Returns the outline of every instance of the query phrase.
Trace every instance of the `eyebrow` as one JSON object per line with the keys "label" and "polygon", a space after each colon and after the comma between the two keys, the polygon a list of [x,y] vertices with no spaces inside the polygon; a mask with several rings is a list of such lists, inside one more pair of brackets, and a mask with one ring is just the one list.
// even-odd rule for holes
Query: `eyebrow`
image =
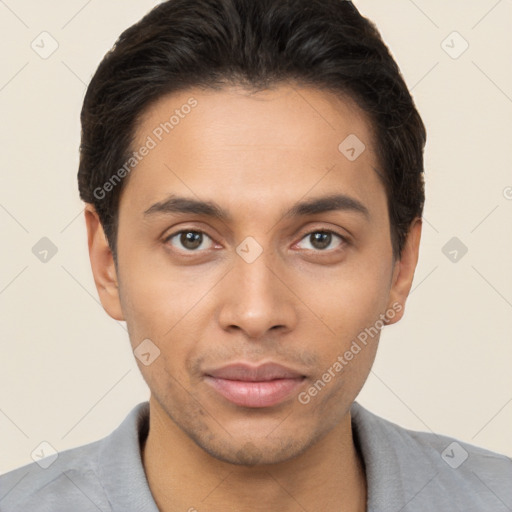
{"label": "eyebrow", "polygon": [[185,213],[204,215],[224,221],[231,221],[231,215],[214,202],[198,200],[179,196],[172,195],[164,200],[154,204],[144,212],[145,216],[156,214],[162,214]]}
{"label": "eyebrow", "polygon": [[[358,200],[345,194],[333,194],[296,203],[281,216],[284,218],[312,215],[332,211],[346,211],[361,214],[369,220],[370,216],[368,208]],[[231,214],[212,201],[205,201],[173,195],[167,198],[154,204],[145,211],[144,215],[186,213],[208,216],[219,220],[223,222],[231,222],[232,218]]]}
{"label": "eyebrow", "polygon": [[332,211],[347,211],[361,214],[368,219],[370,216],[368,208],[358,200],[345,194],[335,194],[312,199],[297,203],[284,213],[284,218],[290,218],[288,217],[311,215]]}

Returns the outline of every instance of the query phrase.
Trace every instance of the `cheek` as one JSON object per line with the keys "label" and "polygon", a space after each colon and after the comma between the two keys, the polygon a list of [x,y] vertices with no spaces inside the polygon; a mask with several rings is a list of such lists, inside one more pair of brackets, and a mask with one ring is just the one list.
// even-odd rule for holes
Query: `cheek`
{"label": "cheek", "polygon": [[215,300],[215,292],[214,285],[218,272],[204,272],[199,279],[197,273],[186,267],[174,268],[168,264],[162,264],[155,258],[152,264],[142,265],[140,257],[131,257],[129,261],[119,262],[120,274],[120,297],[133,350],[144,340],[148,339],[158,348],[159,356],[148,366],[137,361],[140,370],[151,389],[171,389],[188,388],[190,383],[186,364],[198,349],[196,341],[201,340],[212,315],[204,314]]}
{"label": "cheek", "polygon": [[142,336],[156,339],[167,340],[175,329],[189,314],[193,312],[202,296],[206,295],[212,286],[209,277],[214,278],[207,271],[199,278],[197,272],[191,267],[172,267],[161,248],[154,252],[143,250],[138,251],[132,248],[127,258],[119,261],[120,289],[121,302],[127,323],[134,336],[134,341]]}
{"label": "cheek", "polygon": [[327,272],[324,268],[321,272],[297,280],[296,290],[300,290],[298,294],[315,314],[316,318],[322,321],[325,332],[340,337],[355,336],[358,331],[372,324],[386,308],[390,290],[390,280],[392,271],[391,258],[387,260],[375,258],[368,258],[357,261],[355,257],[352,262]]}
{"label": "cheek", "polygon": [[[128,285],[123,287],[122,294],[123,311],[128,311],[125,315],[130,341],[140,371],[149,388],[163,396],[170,394],[180,394],[180,389],[189,389],[189,379],[184,362],[189,358],[191,340],[196,339],[191,330],[191,320],[187,314],[197,300],[193,301],[189,294],[178,292],[170,286],[165,286],[165,281],[161,279],[145,279],[140,272]],[[151,353],[151,363],[146,364],[143,356],[139,357],[137,353]],[[193,332],[198,327],[193,323]],[[176,280],[167,282],[175,284]]]}
{"label": "cheek", "polygon": [[[310,316],[307,337],[317,341],[315,349],[320,358],[316,378],[322,381],[329,381],[328,386],[335,396],[338,390],[350,388],[354,392],[358,392],[366,379],[375,357],[381,330],[384,324],[381,316],[386,314],[389,295],[389,283],[392,270],[391,252],[387,258],[374,256],[379,253],[367,251],[364,258],[350,260],[350,264],[340,266],[336,271],[328,274],[322,272],[314,278],[303,281],[299,292],[315,315]],[[327,399],[330,393],[325,393],[323,398]]]}

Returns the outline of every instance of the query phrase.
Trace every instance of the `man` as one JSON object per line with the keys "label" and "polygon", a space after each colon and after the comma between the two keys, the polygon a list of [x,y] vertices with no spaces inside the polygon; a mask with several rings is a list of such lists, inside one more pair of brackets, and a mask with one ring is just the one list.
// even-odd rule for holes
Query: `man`
{"label": "man", "polygon": [[34,463],[0,477],[1,511],[326,511],[512,511],[512,462],[507,457],[442,436],[406,430],[370,413],[355,401],[373,365],[381,329],[402,317],[418,258],[424,197],[423,174],[424,127],[398,69],[373,24],[361,16],[351,2],[336,0],[171,0],[161,4],[122,34],[100,65],[89,86],[83,105],[79,189],[84,202],[91,264],[100,299],[109,316],[127,323],[131,345],[151,394],[149,402],[139,404],[109,437],[62,453],[46,470]]}

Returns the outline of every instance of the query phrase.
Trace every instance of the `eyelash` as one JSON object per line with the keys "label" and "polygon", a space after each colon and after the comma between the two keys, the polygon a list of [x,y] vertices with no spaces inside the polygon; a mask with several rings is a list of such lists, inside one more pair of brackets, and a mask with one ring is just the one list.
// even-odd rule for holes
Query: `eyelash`
{"label": "eyelash", "polygon": [[[334,231],[327,229],[316,229],[306,233],[301,237],[300,241],[301,241],[312,235],[317,233],[328,234],[333,235],[341,240],[341,247],[334,249],[304,249],[307,251],[314,251],[320,253],[331,253],[335,252],[343,247],[349,243],[348,239],[344,236]],[[213,240],[208,234],[203,231],[194,229],[183,229],[165,237],[164,242],[168,243],[175,237],[184,233],[192,233],[201,234]],[[183,249],[182,252],[193,254],[203,252],[199,250],[195,250]]]}

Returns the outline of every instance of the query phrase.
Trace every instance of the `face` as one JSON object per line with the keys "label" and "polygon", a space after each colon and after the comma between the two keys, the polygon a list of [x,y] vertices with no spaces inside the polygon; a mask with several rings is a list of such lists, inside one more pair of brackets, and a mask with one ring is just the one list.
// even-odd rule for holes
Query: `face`
{"label": "face", "polygon": [[283,85],[254,95],[233,86],[215,92],[193,89],[164,97],[147,110],[139,124],[133,149],[149,148],[129,176],[119,205],[118,266],[115,270],[94,212],[89,208],[88,229],[93,269],[103,305],[112,317],[126,320],[133,350],[144,341],[147,365],[137,361],[156,407],[209,455],[235,464],[276,463],[298,455],[332,431],[344,418],[366,379],[374,359],[382,324],[399,320],[412,279],[420,233],[418,229],[400,261],[393,261],[386,193],[381,179],[369,122],[353,103],[314,89]]}

